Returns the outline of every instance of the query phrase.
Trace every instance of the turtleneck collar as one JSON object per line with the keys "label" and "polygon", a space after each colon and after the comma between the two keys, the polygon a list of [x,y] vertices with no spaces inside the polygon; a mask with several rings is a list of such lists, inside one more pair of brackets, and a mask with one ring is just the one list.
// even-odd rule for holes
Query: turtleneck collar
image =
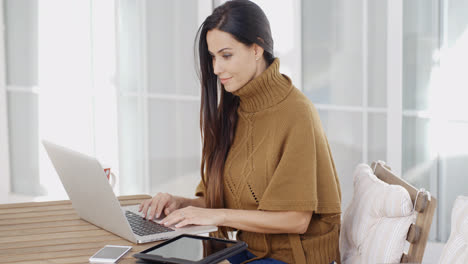
{"label": "turtleneck collar", "polygon": [[272,64],[263,72],[261,74],[250,81],[245,86],[232,93],[240,98],[240,109],[245,112],[257,112],[275,105],[282,101],[289,93],[293,87],[290,79],[286,75],[282,75],[279,71],[279,60],[277,57]]}

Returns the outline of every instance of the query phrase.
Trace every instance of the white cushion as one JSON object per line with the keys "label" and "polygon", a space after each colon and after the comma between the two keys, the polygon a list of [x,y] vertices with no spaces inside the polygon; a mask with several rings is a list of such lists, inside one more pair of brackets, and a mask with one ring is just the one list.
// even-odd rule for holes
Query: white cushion
{"label": "white cushion", "polygon": [[340,237],[340,248],[342,264],[367,263],[399,263],[405,248],[407,234],[410,226],[414,221],[416,216],[411,199],[407,190],[398,185],[390,185],[382,181],[375,176],[371,168],[366,164],[361,164],[356,167],[354,174],[354,191],[352,200],[345,212]]}
{"label": "white cushion", "polygon": [[442,251],[441,257],[439,263],[464,264],[468,263],[468,197],[464,196],[458,196],[454,203],[452,211],[451,222],[451,231],[450,236],[447,242]]}

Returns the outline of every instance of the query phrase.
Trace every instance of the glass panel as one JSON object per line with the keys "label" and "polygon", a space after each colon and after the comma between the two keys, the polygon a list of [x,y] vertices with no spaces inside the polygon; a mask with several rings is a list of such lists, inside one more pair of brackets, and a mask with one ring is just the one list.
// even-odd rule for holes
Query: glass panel
{"label": "glass panel", "polygon": [[165,93],[191,95],[199,95],[199,84],[195,69],[194,60],[194,42],[196,33],[198,29],[198,1],[191,1],[179,0],[167,1],[163,0],[161,1],[146,1],[147,33],[147,47],[148,77],[149,91],[153,93]]}
{"label": "glass panel", "polygon": [[468,105],[465,100],[468,96],[468,75],[466,70],[468,67],[468,17],[467,15],[468,1],[451,0],[445,2],[447,6],[444,22],[444,32],[443,46],[437,56],[440,60],[440,67],[436,68],[432,77],[429,98],[430,107],[429,111],[452,120],[467,120]]}
{"label": "glass panel", "polygon": [[374,107],[386,107],[387,91],[386,83],[387,81],[386,77],[387,65],[387,16],[387,1],[367,1],[368,7],[368,68],[367,66],[368,74],[368,105]]}
{"label": "glass panel", "polygon": [[439,7],[438,0],[415,0],[413,1],[403,1],[403,92],[403,108],[413,110],[427,110],[429,106],[429,92],[431,79],[433,78],[434,71],[437,66],[438,60],[435,55],[439,48]]}
{"label": "glass panel", "polygon": [[380,113],[369,113],[368,118],[368,161],[369,165],[373,161],[381,160],[386,161],[387,139],[387,121],[386,114]]}
{"label": "glass panel", "polygon": [[[60,93],[53,88],[45,87],[41,87],[39,99],[39,121],[38,125],[40,138],[46,139],[74,150],[92,156],[96,156],[94,145],[95,138],[93,128],[94,117],[93,112],[95,106],[92,98],[85,93],[76,92],[72,93],[66,92]],[[62,184],[44,148],[41,145],[39,155],[41,184],[47,191],[47,199],[63,199],[67,197]],[[79,90],[85,90],[85,88]]]}
{"label": "glass panel", "polygon": [[38,4],[38,43],[37,47],[38,53],[38,79],[40,88],[49,86],[61,91],[66,91],[71,93],[78,90],[83,92],[83,90],[90,91],[93,59],[92,55],[91,32],[93,26],[91,18],[91,1],[70,1],[50,0],[48,1],[36,1]]}
{"label": "glass panel", "polygon": [[451,214],[453,203],[458,195],[468,195],[467,173],[468,169],[468,118],[466,114],[468,110],[467,98],[468,76],[466,72],[468,65],[468,18],[467,14],[468,0],[447,0],[444,24],[444,47],[440,55],[441,60],[440,71],[440,85],[434,87],[437,92],[431,95],[431,107],[434,112],[448,119],[460,121],[454,122],[446,122],[436,127],[439,132],[439,148],[441,160],[440,164],[439,197],[439,210],[440,226],[439,235],[441,241],[446,241],[450,234]]}
{"label": "glass panel", "polygon": [[340,182],[342,194],[342,209],[345,210],[352,198],[353,192],[353,172],[355,168],[362,160],[362,133],[362,115],[359,113],[348,113],[333,111],[325,111],[323,110],[319,112],[322,123],[330,145]]}
{"label": "glass panel", "polygon": [[468,169],[468,141],[466,137],[468,134],[468,122],[449,122],[441,126],[435,128],[439,130],[440,154],[441,160],[440,165],[439,196],[438,205],[441,217],[440,221],[440,237],[441,241],[446,241],[450,234],[451,215],[453,204],[457,196],[462,195],[468,195],[468,179],[467,175]]}
{"label": "glass panel", "polygon": [[402,166],[403,178],[413,185],[418,188],[424,188],[428,190],[435,190],[437,186],[431,186],[430,178],[431,168],[433,164],[433,160],[431,160],[430,153],[435,147],[433,143],[430,139],[430,121],[427,119],[412,117],[403,117],[403,125]]}
{"label": "glass panel", "polygon": [[[437,161],[435,152],[437,141],[435,137],[436,134],[434,130],[435,124],[429,120],[415,117],[403,117],[402,150],[402,178],[418,189],[423,188],[431,192],[433,196],[440,198],[437,193],[438,189]],[[430,241],[436,239],[436,231],[438,226],[440,226],[438,222],[438,217],[434,217],[429,236]],[[435,213],[438,214],[440,208],[438,205]]]}
{"label": "glass panel", "polygon": [[180,102],[157,100],[151,100],[150,107],[149,129],[150,135],[149,141],[150,151],[150,167],[151,193],[155,194],[158,192],[167,192],[178,195],[189,196],[193,196],[196,187],[200,179],[200,158],[201,148],[199,126],[199,101],[187,102]]}
{"label": "glass panel", "polygon": [[119,120],[118,124],[119,128],[119,175],[121,194],[125,195],[130,194],[140,194],[147,191],[143,187],[147,185],[144,179],[144,163],[143,132],[143,119],[142,108],[138,108],[141,103],[136,97],[119,97]]}
{"label": "glass panel", "polygon": [[302,1],[302,58],[308,58],[303,60],[303,91],[314,103],[321,104],[356,105],[362,105],[362,72],[363,68],[362,39],[362,4],[350,1]]}
{"label": "glass panel", "polygon": [[118,14],[118,50],[118,67],[119,89],[123,92],[138,92],[142,85],[142,54],[141,50],[142,44],[142,35],[140,19],[140,5],[141,1],[127,0],[120,0]]}
{"label": "glass panel", "polygon": [[296,40],[300,40],[300,36],[296,36],[302,33],[298,30],[296,25],[300,22],[300,17],[298,20],[296,7],[300,6],[300,0],[283,0],[279,1],[263,0],[252,0],[263,10],[269,21],[271,29],[272,37],[274,41],[274,55],[280,59],[280,72],[290,77],[296,88],[302,88],[301,80],[298,77],[299,70],[297,61],[301,55],[300,52],[296,48],[299,43],[295,43]]}
{"label": "glass panel", "polygon": [[468,31],[468,19],[467,15],[468,5],[468,1],[464,0],[446,0],[448,12],[446,19],[447,19],[447,30],[446,34],[447,38],[447,43],[445,43],[448,48],[452,48],[457,45],[461,45],[460,40],[465,39],[465,44]]}

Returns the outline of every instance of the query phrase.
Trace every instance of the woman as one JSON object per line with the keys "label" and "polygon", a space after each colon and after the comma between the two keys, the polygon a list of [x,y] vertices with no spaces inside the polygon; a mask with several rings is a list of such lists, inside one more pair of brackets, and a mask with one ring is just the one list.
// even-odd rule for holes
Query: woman
{"label": "woman", "polygon": [[198,33],[198,54],[201,73],[202,96],[200,113],[203,148],[201,169],[202,179],[196,191],[196,200],[164,194],[158,194],[140,205],[140,209],[147,218],[158,217],[164,212],[167,216],[162,223],[179,227],[191,224],[219,226],[222,235],[226,237],[228,230],[238,230],[237,239],[244,241],[249,245],[248,251],[229,259],[232,264],[245,261],[259,263],[329,263],[340,259],[338,245],[340,221],[340,188],[330,149],[316,110],[310,101],[293,85],[288,77],[279,73],[279,60],[273,56],[273,43],[269,23],[263,11],[251,1],[234,0],[217,7],[201,26]]}

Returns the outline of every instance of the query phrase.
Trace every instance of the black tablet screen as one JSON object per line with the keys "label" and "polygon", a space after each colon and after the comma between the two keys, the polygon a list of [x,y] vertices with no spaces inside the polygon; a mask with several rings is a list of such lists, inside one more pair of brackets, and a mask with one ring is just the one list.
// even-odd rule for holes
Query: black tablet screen
{"label": "black tablet screen", "polygon": [[234,243],[230,242],[225,242],[214,240],[205,239],[201,239],[186,237],[182,237],[170,243],[163,246],[144,253],[149,254],[156,255],[168,258],[175,258],[187,260],[192,261],[199,261],[208,256],[224,249],[227,247],[234,245]]}

